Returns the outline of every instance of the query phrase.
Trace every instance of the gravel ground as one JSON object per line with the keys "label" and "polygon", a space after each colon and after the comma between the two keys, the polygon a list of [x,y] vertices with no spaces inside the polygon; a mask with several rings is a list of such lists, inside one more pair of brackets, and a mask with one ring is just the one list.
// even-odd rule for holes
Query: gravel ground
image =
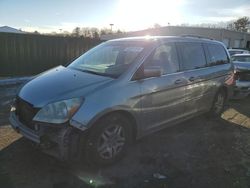
{"label": "gravel ground", "polygon": [[166,129],[139,140],[135,144],[129,148],[128,154],[120,161],[115,165],[103,168],[91,167],[87,166],[82,162],[71,164],[66,164],[58,161],[40,152],[32,146],[31,142],[23,138],[12,130],[7,122],[9,104],[17,89],[16,85],[15,87],[4,88],[0,90],[0,102],[1,106],[0,117],[0,187],[7,188],[74,188],[97,187],[126,187],[151,188],[159,187],[166,188],[171,187],[224,188],[250,188],[250,97],[243,100],[234,101],[230,101],[229,105],[220,119],[214,120],[201,116]]}

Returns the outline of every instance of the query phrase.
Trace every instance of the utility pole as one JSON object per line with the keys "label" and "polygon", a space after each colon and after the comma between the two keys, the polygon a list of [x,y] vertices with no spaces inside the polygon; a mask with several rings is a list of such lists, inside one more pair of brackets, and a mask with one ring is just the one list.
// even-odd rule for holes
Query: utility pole
{"label": "utility pole", "polygon": [[109,24],[111,28],[111,34],[112,32],[112,27],[115,25],[113,24]]}

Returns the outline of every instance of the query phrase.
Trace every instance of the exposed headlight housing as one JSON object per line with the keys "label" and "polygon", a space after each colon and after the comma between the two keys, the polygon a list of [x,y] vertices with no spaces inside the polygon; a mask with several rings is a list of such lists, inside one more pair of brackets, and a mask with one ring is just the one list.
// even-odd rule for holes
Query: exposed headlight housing
{"label": "exposed headlight housing", "polygon": [[83,101],[83,99],[81,98],[71,98],[73,99],[64,100],[49,104],[45,106],[37,113],[33,119],[35,121],[59,124],[67,122],[75,113],[79,108]]}

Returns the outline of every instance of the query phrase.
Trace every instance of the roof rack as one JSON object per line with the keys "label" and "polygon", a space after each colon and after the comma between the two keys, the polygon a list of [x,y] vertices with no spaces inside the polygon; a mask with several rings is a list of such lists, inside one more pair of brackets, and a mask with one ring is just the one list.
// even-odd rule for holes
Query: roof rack
{"label": "roof rack", "polygon": [[211,38],[205,36],[199,35],[185,34],[180,36],[183,37],[187,37],[200,38],[212,40],[213,40],[215,39]]}

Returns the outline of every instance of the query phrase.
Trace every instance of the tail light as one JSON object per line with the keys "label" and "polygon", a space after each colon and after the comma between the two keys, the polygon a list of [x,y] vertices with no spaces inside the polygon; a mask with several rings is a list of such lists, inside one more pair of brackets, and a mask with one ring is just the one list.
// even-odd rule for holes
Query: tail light
{"label": "tail light", "polygon": [[229,85],[235,85],[237,79],[235,78],[237,77],[236,73],[233,72],[229,75],[228,76],[225,81],[226,84]]}
{"label": "tail light", "polygon": [[234,72],[234,77],[235,81],[239,79],[240,77],[239,72],[234,71],[236,72]]}

